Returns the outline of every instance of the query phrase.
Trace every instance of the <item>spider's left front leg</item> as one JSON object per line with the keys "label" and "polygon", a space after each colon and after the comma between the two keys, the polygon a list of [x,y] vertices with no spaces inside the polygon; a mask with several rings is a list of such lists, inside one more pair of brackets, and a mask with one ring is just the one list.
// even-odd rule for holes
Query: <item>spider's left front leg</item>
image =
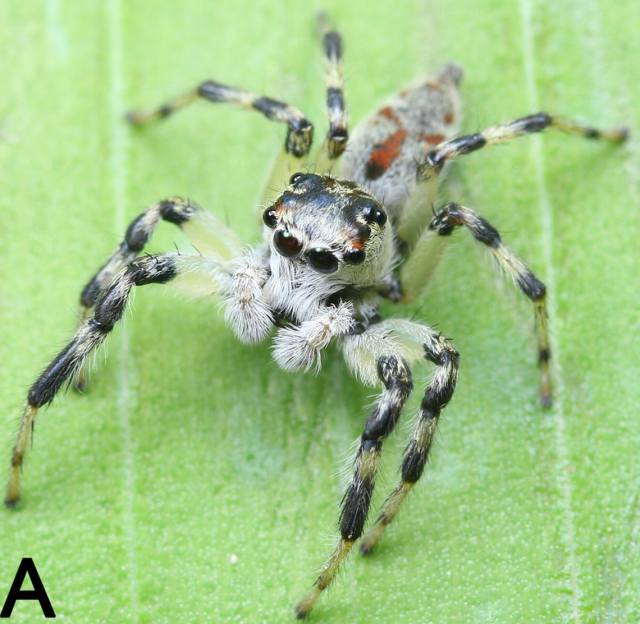
{"label": "spider's left front leg", "polygon": [[388,320],[371,326],[363,334],[346,336],[344,342],[345,359],[358,377],[366,383],[373,384],[377,380],[384,385],[384,390],[365,425],[355,460],[352,480],[343,498],[339,523],[340,539],[311,590],[295,608],[296,616],[303,619],[332,580],[340,566],[362,533],[367,518],[381,456],[383,442],[394,429],[413,387],[412,376],[408,362],[425,358],[437,364],[436,372],[425,393],[412,437],[405,451],[402,470],[402,481],[387,500],[374,530],[365,537],[368,551],[394,516],[407,494],[420,477],[426,463],[440,413],[450,400],[456,385],[459,357],[458,352],[449,341],[429,328],[408,321]]}

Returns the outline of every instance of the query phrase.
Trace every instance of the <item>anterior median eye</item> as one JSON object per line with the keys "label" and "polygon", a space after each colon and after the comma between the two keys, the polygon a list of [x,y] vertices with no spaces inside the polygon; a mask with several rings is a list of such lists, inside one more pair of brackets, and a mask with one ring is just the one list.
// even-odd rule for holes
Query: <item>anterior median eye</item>
{"label": "anterior median eye", "polygon": [[307,256],[308,261],[311,267],[317,271],[324,273],[331,273],[337,271],[339,264],[338,259],[331,253],[325,249],[319,248],[315,248],[308,253]]}
{"label": "anterior median eye", "polygon": [[277,251],[282,255],[286,257],[294,257],[298,255],[302,249],[302,245],[289,231],[278,231],[274,237],[274,243]]}

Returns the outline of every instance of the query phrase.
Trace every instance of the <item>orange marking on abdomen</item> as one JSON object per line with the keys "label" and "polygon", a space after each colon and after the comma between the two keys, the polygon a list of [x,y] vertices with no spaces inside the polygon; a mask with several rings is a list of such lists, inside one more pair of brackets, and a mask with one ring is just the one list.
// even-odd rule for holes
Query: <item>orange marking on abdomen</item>
{"label": "orange marking on abdomen", "polygon": [[382,143],[376,145],[372,154],[365,166],[365,177],[369,180],[375,180],[382,176],[400,154],[402,145],[405,139],[407,134],[405,130],[399,130],[391,135]]}
{"label": "orange marking on abdomen", "polygon": [[390,106],[387,106],[376,113],[380,116],[392,120],[398,124],[399,126],[399,121]]}
{"label": "orange marking on abdomen", "polygon": [[453,113],[449,112],[443,116],[443,119],[446,124],[451,124],[453,121],[454,117]]}
{"label": "orange marking on abdomen", "polygon": [[438,135],[424,135],[424,134],[420,136],[422,140],[432,145],[436,145],[444,141],[445,137],[442,135],[436,134]]}
{"label": "orange marking on abdomen", "polygon": [[400,128],[402,128],[402,124],[398,118],[394,113],[392,108],[390,106],[386,106],[377,112],[372,119],[371,124],[374,125],[380,123],[381,118],[387,119],[392,121]]}

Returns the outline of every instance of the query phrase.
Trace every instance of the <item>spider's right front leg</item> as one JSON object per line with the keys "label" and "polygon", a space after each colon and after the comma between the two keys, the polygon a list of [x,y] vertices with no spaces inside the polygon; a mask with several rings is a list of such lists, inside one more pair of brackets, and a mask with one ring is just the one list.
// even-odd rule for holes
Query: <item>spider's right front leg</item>
{"label": "spider's right front leg", "polygon": [[[240,242],[234,232],[223,224],[210,213],[191,202],[177,198],[169,198],[150,207],[135,218],[128,227],[123,241],[81,291],[79,315],[79,327],[91,316],[91,311],[116,275],[132,262],[142,252],[161,220],[174,224],[184,231],[192,245],[204,256],[224,265],[241,254]],[[86,385],[86,371],[81,369],[74,379],[74,387],[82,392]]]}
{"label": "spider's right front leg", "polygon": [[162,254],[136,259],[117,274],[96,304],[94,315],[81,325],[72,339],[43,372],[31,387],[24,407],[12,456],[10,477],[5,503],[10,507],[17,505],[20,495],[20,474],[26,449],[33,432],[38,411],[43,406],[51,402],[62,387],[81,371],[88,356],[103,343],[110,332],[123,315],[130,293],[134,286],[169,283],[174,286],[192,293],[210,295],[228,292],[229,276],[225,269],[213,260],[198,256],[175,254]]}

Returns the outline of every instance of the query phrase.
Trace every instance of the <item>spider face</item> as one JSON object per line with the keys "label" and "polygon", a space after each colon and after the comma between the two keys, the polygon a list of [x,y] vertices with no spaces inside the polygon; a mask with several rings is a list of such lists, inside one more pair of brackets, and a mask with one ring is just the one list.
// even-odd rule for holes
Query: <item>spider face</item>
{"label": "spider face", "polygon": [[299,264],[305,264],[317,273],[326,274],[336,273],[342,267],[360,267],[370,269],[380,265],[385,247],[390,247],[392,235],[387,223],[386,213],[374,196],[364,187],[349,180],[323,175],[296,173],[291,177],[290,184],[281,195],[263,214],[263,221],[272,233],[266,235],[273,253]]}

